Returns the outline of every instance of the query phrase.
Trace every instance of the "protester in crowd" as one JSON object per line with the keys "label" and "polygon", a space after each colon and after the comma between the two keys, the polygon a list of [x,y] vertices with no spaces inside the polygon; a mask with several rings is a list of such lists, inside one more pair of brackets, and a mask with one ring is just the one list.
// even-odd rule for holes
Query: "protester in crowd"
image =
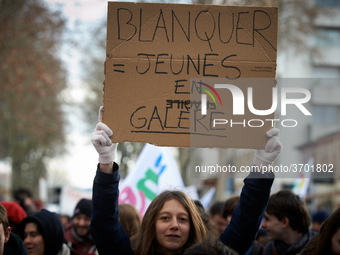
{"label": "protester in crowd", "polygon": [[194,200],[194,202],[198,211],[205,226],[208,232],[209,233],[213,231],[213,227],[210,222],[209,219],[209,213],[206,212],[203,205],[202,204],[199,200]]}
{"label": "protester in crowd", "polygon": [[312,216],[312,225],[311,230],[314,232],[318,232],[322,224],[327,218],[328,216],[326,212],[324,211],[316,211]]}
{"label": "protester in crowd", "polygon": [[14,202],[10,201],[0,201],[1,204],[6,208],[8,220],[9,220],[9,224],[11,228],[11,232],[16,234],[19,235],[18,228],[17,228],[23,219],[27,217],[27,215],[23,208],[21,206]]}
{"label": "protester in crowd", "polygon": [[[96,204],[98,194],[96,185],[94,184],[93,198],[94,206],[94,214],[92,220],[90,229],[100,254],[112,254],[114,248],[115,254],[133,254],[132,249],[134,250],[134,254],[143,254],[148,255],[156,254],[156,251],[165,254],[170,250],[176,252],[181,250],[188,243],[195,243],[201,241],[206,235],[206,230],[193,202],[183,192],[177,191],[166,191],[157,196],[150,204],[143,218],[140,231],[135,234],[131,240],[132,248],[130,245],[130,241],[122,226],[117,220],[116,215],[118,205],[112,214],[106,215],[110,208],[103,204]],[[170,230],[168,226],[174,219],[173,225]],[[114,221],[114,225],[107,224]],[[109,218],[111,221],[102,220]]]}
{"label": "protester in crowd", "polygon": [[[238,195],[234,195],[236,196],[232,196],[225,201],[223,205],[222,212],[222,217],[226,220],[228,226],[231,220],[232,216],[232,215],[240,200],[240,196]],[[246,255],[258,255],[262,254],[263,248],[264,250],[264,245],[263,245],[256,239],[255,238],[254,242],[249,250],[247,251]],[[256,238],[258,237],[259,231],[256,236]]]}
{"label": "protester in crowd", "polygon": [[281,190],[271,196],[263,219],[262,226],[267,232],[269,239],[271,240],[266,246],[263,253],[264,255],[279,254],[287,255],[294,254],[298,254],[301,250],[312,237],[312,233],[309,229],[310,223],[310,219],[306,204],[302,201],[300,197],[289,190]]}
{"label": "protester in crowd", "polygon": [[58,214],[58,215],[62,223],[64,229],[71,221],[71,217],[69,215],[61,213]]}
{"label": "protester in crowd", "polygon": [[39,208],[39,207],[34,200],[30,191],[26,188],[19,188],[13,192],[13,195],[16,201],[25,211],[27,215],[30,215],[40,210],[42,208]]}
{"label": "protester in crowd", "polygon": [[27,250],[28,254],[41,255],[70,255],[70,250],[64,242],[63,228],[60,220],[57,214],[51,212],[44,209],[25,218],[21,223],[19,227],[20,229],[20,235],[22,239]]}
{"label": "protester in crowd", "polygon": [[336,255],[340,255],[340,208],[338,208],[327,218],[321,226],[319,231],[307,244],[300,254],[307,255],[331,254]]}
{"label": "protester in crowd", "polygon": [[227,226],[228,224],[226,218],[222,217],[222,212],[224,204],[222,201],[217,201],[213,203],[209,210],[209,220],[213,227],[213,230],[217,236],[220,236]]}
{"label": "protester in crowd", "polygon": [[89,226],[91,221],[92,213],[92,201],[84,198],[79,201],[75,207],[73,216],[71,222],[65,227],[64,232],[65,239],[69,248],[70,248],[71,254],[84,255],[92,255],[96,253],[96,247],[89,232]]}
{"label": "protester in crowd", "polygon": [[225,220],[226,218],[227,225],[228,225],[231,219],[232,214],[239,202],[240,196],[238,195],[234,195],[236,196],[232,196],[225,201],[222,210],[222,216]]}
{"label": "protester in crowd", "polygon": [[[112,254],[113,250],[117,254],[128,254],[149,255],[163,253],[168,254],[183,253],[188,247],[205,239],[207,234],[205,227],[194,203],[181,191],[166,191],[161,193],[152,201],[147,210],[142,221],[141,229],[130,242],[129,238],[118,220],[118,198],[119,194],[118,187],[120,178],[117,163],[114,162],[117,144],[112,143],[110,139],[113,133],[106,125],[99,122],[92,136],[92,142],[99,155],[99,162],[93,186],[93,205],[94,211],[90,227],[91,232],[100,254]],[[267,132],[268,140],[265,150],[257,150],[254,159],[254,169],[244,181],[244,186],[241,194],[240,203],[235,210],[230,224],[220,237],[221,241],[241,254],[245,253],[253,243],[270,194],[270,190],[274,177],[272,172],[261,172],[273,162],[281,151],[281,145],[277,138],[279,132],[276,128]]]}
{"label": "protester in crowd", "polygon": [[10,227],[6,209],[1,203],[0,206],[0,255],[23,255],[27,254],[27,252],[20,238],[11,232],[11,227]]}
{"label": "protester in crowd", "polygon": [[119,207],[119,213],[120,211],[119,217],[119,221],[123,227],[125,232],[130,238],[139,231],[141,224],[141,218],[140,214],[136,208],[132,205],[128,204],[120,204]]}
{"label": "protester in crowd", "polygon": [[265,247],[269,241],[268,234],[267,236],[267,231],[261,227],[258,232],[258,233],[256,237],[256,241],[260,243],[263,247]]}
{"label": "protester in crowd", "polygon": [[0,204],[0,255],[3,255],[4,250],[4,246],[6,242],[8,242],[10,235],[11,230],[10,229],[6,210],[3,205]]}

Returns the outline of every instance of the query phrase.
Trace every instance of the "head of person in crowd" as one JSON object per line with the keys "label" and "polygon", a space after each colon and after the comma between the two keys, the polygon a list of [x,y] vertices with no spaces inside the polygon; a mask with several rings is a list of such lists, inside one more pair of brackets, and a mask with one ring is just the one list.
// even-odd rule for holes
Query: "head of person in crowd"
{"label": "head of person in crowd", "polygon": [[267,233],[265,229],[261,228],[259,228],[256,238],[256,241],[260,243],[261,245],[265,246],[268,242],[269,241]]}
{"label": "head of person in crowd", "polygon": [[267,208],[266,209],[261,227],[266,230],[270,241],[264,249],[273,249],[285,255],[289,250],[293,254],[298,253],[311,238],[313,234],[309,231],[310,221],[310,217],[305,202],[300,197],[289,190],[282,190],[270,196]]}
{"label": "head of person in crowd", "polygon": [[89,231],[89,226],[91,222],[92,212],[92,200],[84,198],[79,200],[74,209],[74,212],[71,220],[69,224],[64,227],[64,234],[65,240],[72,254],[82,255],[86,254],[87,255],[91,255],[95,253],[96,247]]}
{"label": "head of person in crowd", "polygon": [[232,249],[225,245],[215,236],[210,235],[202,241],[198,243],[197,243],[185,250],[184,254],[182,255],[238,255],[238,253]]}
{"label": "head of person in crowd", "polygon": [[119,207],[119,212],[120,212],[119,216],[119,220],[122,225],[124,229],[126,234],[130,237],[131,237],[139,231],[141,224],[141,218],[140,214],[136,208],[132,205],[128,204],[120,204]]}
{"label": "head of person in crowd", "polygon": [[[231,220],[232,216],[232,215],[240,200],[240,196],[238,195],[234,195],[229,198],[224,202],[222,212],[222,217],[226,220],[228,226]],[[257,234],[256,239],[253,244],[251,248],[251,254],[261,254],[261,253],[263,250],[264,245],[259,241],[257,239],[259,235],[260,231],[259,229],[259,231]]]}
{"label": "head of person in crowd", "polygon": [[4,248],[6,241],[7,243],[10,237],[11,228],[10,228],[6,210],[4,206],[0,204],[0,255],[3,255],[4,251]]}
{"label": "head of person in crowd", "polygon": [[34,213],[40,210],[37,207],[33,198],[30,190],[26,188],[19,188],[13,192],[13,196],[17,203],[24,209],[28,216],[29,215]]}
{"label": "head of person in crowd", "polygon": [[233,212],[239,203],[240,197],[239,195],[234,195],[236,196],[232,196],[225,201],[223,207],[222,212],[222,216],[225,220],[226,218],[227,225],[230,223],[231,217],[233,213]]}
{"label": "head of person in crowd", "polygon": [[61,221],[64,228],[71,222],[71,217],[69,215],[65,214],[59,214],[59,217]]}
{"label": "head of person in crowd", "polygon": [[305,255],[328,254],[333,254],[340,255],[340,208],[337,208],[324,222],[321,226],[319,231],[309,242],[301,252],[301,254]]}
{"label": "head of person in crowd", "polygon": [[148,255],[158,253],[162,253],[166,254],[171,253],[180,253],[193,244],[202,241],[202,239],[206,237],[207,233],[205,226],[193,201],[184,193],[180,191],[164,191],[155,198],[148,207],[143,218],[140,231],[132,237],[131,242],[132,248],[135,254]]}
{"label": "head of person in crowd", "polygon": [[316,211],[312,216],[312,225],[311,230],[315,232],[318,232],[322,224],[327,218],[328,216],[326,212],[324,211]]}
{"label": "head of person in crowd", "polygon": [[220,201],[217,201],[213,203],[209,210],[210,220],[210,222],[212,225],[215,233],[218,237],[224,231],[228,224],[226,220],[227,219],[222,216],[223,205],[224,207],[224,202]]}
{"label": "head of person in crowd", "polygon": [[19,228],[17,228],[23,219],[27,217],[27,215],[23,208],[21,206],[14,202],[10,201],[0,201],[1,204],[6,208],[9,224],[11,228],[11,232],[17,234],[19,234],[18,229]]}
{"label": "head of person in crowd", "polygon": [[194,200],[194,202],[200,215],[202,220],[208,231],[209,232],[213,231],[213,227],[210,222],[209,213],[206,212],[203,205],[202,204],[199,200]]}
{"label": "head of person in crowd", "polygon": [[262,226],[267,232],[271,240],[272,239],[280,239],[284,233],[285,229],[289,232],[295,231],[299,233],[303,233],[307,232],[310,225],[310,219],[308,211],[305,203],[300,197],[289,190],[282,190],[270,196],[270,198],[266,210],[265,215]]}
{"label": "head of person in crowd", "polygon": [[76,234],[81,237],[85,237],[85,236],[89,235],[89,226],[91,222],[92,212],[92,200],[87,199],[83,198],[77,204],[74,210],[74,213],[71,221],[72,223],[73,228]]}
{"label": "head of person in crowd", "polygon": [[24,255],[28,254],[21,239],[15,234],[11,231],[11,227],[10,227],[8,218],[7,216],[8,212],[6,212],[6,208],[0,203],[0,255],[8,255],[6,254],[15,255]]}
{"label": "head of person in crowd", "polygon": [[51,212],[44,209],[27,217],[21,222],[20,227],[20,235],[22,239],[27,250],[28,254],[41,255],[57,255],[58,253],[63,251],[64,238],[63,229],[61,222],[57,214]]}

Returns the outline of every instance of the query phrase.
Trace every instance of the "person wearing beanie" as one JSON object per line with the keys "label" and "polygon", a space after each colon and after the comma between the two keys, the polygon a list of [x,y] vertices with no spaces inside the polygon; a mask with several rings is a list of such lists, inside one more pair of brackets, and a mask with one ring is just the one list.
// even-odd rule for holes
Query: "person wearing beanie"
{"label": "person wearing beanie", "polygon": [[13,192],[13,196],[15,200],[15,202],[19,204],[25,211],[28,214],[26,215],[30,215],[34,213],[39,211],[39,205],[38,207],[39,202],[38,202],[33,199],[31,191],[29,189],[25,188],[21,187],[23,188],[19,188]]}
{"label": "person wearing beanie", "polygon": [[311,230],[314,232],[319,232],[320,228],[322,224],[327,218],[328,216],[326,212],[324,211],[316,211],[312,216],[312,225]]}
{"label": "person wearing beanie", "polygon": [[23,219],[27,217],[27,215],[24,209],[18,204],[14,202],[10,201],[0,201],[0,205],[1,204],[5,207],[7,211],[7,215],[9,222],[9,224],[11,228],[11,232],[16,234],[18,235],[19,234],[17,228]]}
{"label": "person wearing beanie", "polygon": [[63,228],[60,220],[57,214],[51,212],[44,209],[31,215],[22,220],[19,227],[21,237],[27,250],[28,254],[41,255],[69,255],[70,251],[64,242]]}
{"label": "person wearing beanie", "polygon": [[97,254],[96,247],[89,232],[89,226],[91,221],[92,213],[92,201],[88,199],[82,198],[77,204],[74,210],[74,214],[73,214],[71,222],[65,227],[64,232],[65,239],[67,244],[71,251],[71,254],[84,255],[92,255]]}

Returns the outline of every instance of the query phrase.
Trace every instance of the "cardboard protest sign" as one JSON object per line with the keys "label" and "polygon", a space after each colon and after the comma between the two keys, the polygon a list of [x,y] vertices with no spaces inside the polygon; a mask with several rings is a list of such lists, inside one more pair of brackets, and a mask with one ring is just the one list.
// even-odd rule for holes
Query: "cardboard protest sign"
{"label": "cardboard protest sign", "polygon": [[[162,146],[188,147],[263,148],[266,142],[265,132],[270,129],[273,122],[264,119],[273,119],[273,111],[267,111],[265,115],[259,115],[250,109],[247,103],[250,97],[247,88],[252,86],[253,108],[260,110],[272,109],[272,89],[275,85],[274,81],[276,70],[277,27],[277,8],[261,7],[241,7],[198,5],[135,3],[109,2],[108,7],[107,42],[107,57],[105,65],[104,107],[103,120],[114,132],[112,140],[116,142],[132,141],[149,143]],[[244,100],[233,106],[233,99],[238,98],[239,91],[234,95],[232,90],[216,88],[213,93],[215,83],[240,86]],[[243,103],[245,106],[244,112],[235,116],[233,107],[239,106]],[[222,121],[216,126],[212,128],[213,116],[220,120],[227,120],[228,125],[222,126]],[[268,78],[265,82],[255,82],[260,78]],[[206,115],[203,114],[202,106],[206,107]],[[203,104],[203,95],[207,95]],[[211,112],[213,103],[215,112]],[[234,118],[234,125],[230,126]]]}

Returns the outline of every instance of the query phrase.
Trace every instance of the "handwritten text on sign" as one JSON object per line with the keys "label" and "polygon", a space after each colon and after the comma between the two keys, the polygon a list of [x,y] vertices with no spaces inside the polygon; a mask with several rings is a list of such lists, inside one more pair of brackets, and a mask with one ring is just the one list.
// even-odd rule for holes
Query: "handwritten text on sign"
{"label": "handwritten text on sign", "polygon": [[[190,78],[224,78],[230,80],[236,80],[242,78],[274,78],[276,66],[277,22],[277,8],[237,7],[198,5],[157,4],[139,3],[128,3],[110,2],[108,16],[107,47],[107,57],[105,66],[106,80],[104,91],[104,122],[109,125],[114,132],[113,140],[117,142],[131,141],[152,143],[158,145],[189,147],[192,131],[191,109],[200,110],[201,102],[193,102],[192,97],[193,93],[202,93],[201,89],[197,91],[190,82]],[[222,147],[214,143],[214,139],[221,139],[211,133],[202,130],[199,135],[212,137],[207,144],[203,139],[201,144],[194,144],[201,147]],[[228,147],[232,143],[232,128],[228,133],[223,147]],[[249,129],[243,131],[249,134]]]}

